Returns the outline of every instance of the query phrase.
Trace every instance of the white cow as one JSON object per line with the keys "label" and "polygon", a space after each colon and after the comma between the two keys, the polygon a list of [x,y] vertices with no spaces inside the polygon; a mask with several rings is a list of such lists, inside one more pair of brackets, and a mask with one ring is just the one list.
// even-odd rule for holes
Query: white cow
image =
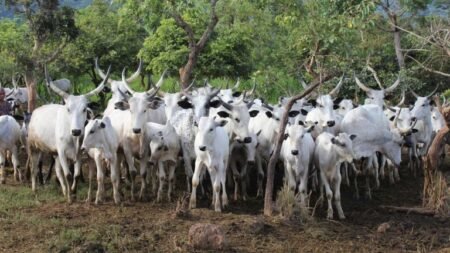
{"label": "white cow", "polygon": [[19,168],[18,150],[21,134],[20,126],[15,119],[11,116],[7,115],[2,115],[4,116],[0,116],[0,184],[5,184],[5,167],[6,153],[7,151],[11,152],[12,162],[14,170],[14,180],[22,181],[22,174]]}
{"label": "white cow", "polygon": [[[162,194],[164,189],[164,185],[168,184],[168,201],[170,202],[172,198],[171,197],[175,181],[175,171],[178,161],[178,156],[181,148],[180,139],[176,132],[175,128],[168,122],[164,125],[150,122],[146,124],[145,138],[149,143],[151,154],[150,161],[158,165],[159,187],[157,197],[157,202],[162,201]],[[168,168],[166,176],[165,164]]]}
{"label": "white cow", "polygon": [[146,188],[146,177],[149,171],[147,164],[149,153],[148,145],[144,144],[145,128],[145,123],[152,122],[163,124],[167,121],[161,99],[154,97],[162,84],[166,72],[163,73],[155,87],[145,92],[136,92],[129,86],[125,77],[125,68],[122,74],[122,80],[123,84],[132,96],[125,101],[116,102],[115,107],[121,110],[115,110],[109,114],[113,126],[119,134],[124,154],[130,171],[132,185],[131,190],[132,194],[131,197],[134,201],[134,179],[137,173],[134,163],[133,156],[139,159],[140,166],[141,184],[139,199],[142,199],[144,193]]}
{"label": "white cow", "polygon": [[[28,136],[28,153],[31,158],[31,167],[32,189],[34,193],[36,190],[36,180],[39,155],[42,151],[59,156],[55,163],[55,167],[56,173],[61,185],[63,193],[66,196],[69,203],[72,201],[70,189],[73,193],[76,189],[77,178],[80,176],[81,162],[79,149],[81,142],[80,138],[84,133],[84,125],[87,119],[87,115],[89,103],[88,98],[98,93],[104,88],[107,78],[105,78],[99,86],[87,94],[79,95],[71,95],[61,90],[53,84],[45,68],[47,85],[56,93],[64,99],[66,105],[51,104],[45,105],[38,108],[33,112],[29,125]],[[75,169],[74,178],[69,169],[68,159],[75,161]],[[69,187],[73,177],[72,188]],[[61,166],[63,170],[64,178],[61,172]]]}
{"label": "white cow", "polygon": [[[205,166],[207,168],[211,179],[211,183],[213,187],[213,198],[212,203],[215,207],[215,211],[220,212],[228,203],[228,199],[226,191],[226,170],[228,165],[229,151],[229,141],[228,136],[223,127],[227,122],[223,120],[217,123],[214,119],[206,117],[201,117],[199,121],[198,132],[195,141],[195,151],[197,156],[195,164],[195,168],[192,183],[192,192],[190,200],[190,208],[196,208],[196,189],[199,184],[200,175]],[[222,196],[220,200],[220,191],[222,187]]]}
{"label": "white cow", "polygon": [[[334,202],[340,219],[345,219],[344,213],[342,209],[341,203],[340,186],[341,182],[340,165],[344,162],[352,163],[352,162],[355,157],[353,150],[353,145],[352,141],[358,136],[354,135],[349,135],[345,133],[341,133],[337,136],[324,132],[317,137],[314,153],[314,162],[316,167],[319,171],[322,185],[324,186],[328,203],[327,219],[333,219],[332,199],[334,194]],[[323,192],[322,186],[320,191]]]}
{"label": "white cow", "polygon": [[307,201],[306,202],[307,193],[307,185],[309,173],[309,169],[312,164],[315,145],[314,141],[310,133],[313,130],[314,126],[309,127],[307,129],[299,125],[291,125],[287,126],[281,151],[280,157],[284,162],[285,170],[286,172],[285,177],[291,190],[295,192],[297,188],[300,194],[301,204],[305,208]]}
{"label": "white cow", "polygon": [[[103,201],[104,189],[104,177],[103,160],[109,165],[111,173],[111,180],[113,188],[114,203],[118,204],[120,203],[119,184],[120,180],[119,179],[118,155],[119,141],[119,137],[112,126],[109,117],[107,116],[101,119],[90,120],[85,128],[85,133],[81,149],[86,150],[91,158],[95,160],[97,171],[97,192],[95,202],[96,205]],[[90,202],[91,196],[91,184],[92,174],[90,171],[89,176],[89,187],[87,201]]]}

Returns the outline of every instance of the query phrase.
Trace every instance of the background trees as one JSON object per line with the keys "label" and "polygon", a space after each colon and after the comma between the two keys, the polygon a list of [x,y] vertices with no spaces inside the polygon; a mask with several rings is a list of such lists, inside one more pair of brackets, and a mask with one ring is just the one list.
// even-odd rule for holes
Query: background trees
{"label": "background trees", "polygon": [[[158,76],[165,68],[170,70],[172,89],[177,86],[176,82],[184,84],[196,76],[198,81],[208,77],[213,85],[222,85],[240,78],[244,87],[250,87],[252,79],[256,79],[258,86],[257,92],[274,103],[279,96],[300,91],[299,78],[309,81],[317,80],[320,75],[346,73],[348,78],[343,89],[344,95],[352,97],[358,93],[351,77],[354,72],[370,85],[377,86],[365,66],[369,65],[376,70],[383,82],[392,83],[400,72],[403,88],[409,87],[424,93],[432,90],[439,83],[442,89],[448,89],[449,58],[448,29],[448,3],[441,1],[380,0],[376,1],[362,0],[342,1],[318,0],[288,1],[284,0],[216,1],[205,0],[197,1],[147,1],[125,0],[116,1],[94,0],[85,8],[73,9],[61,7],[57,1],[6,0],[1,2],[16,11],[15,19],[4,18],[0,20],[0,79],[7,84],[13,71],[25,73],[27,85],[32,89],[42,76],[42,64],[54,61],[50,66],[57,76],[65,76],[83,85],[76,85],[76,90],[81,91],[86,83],[99,82],[93,68],[93,59],[98,56],[102,66],[113,65],[113,74],[118,78],[123,67],[134,68],[137,64],[139,56],[144,60],[146,72]],[[208,40],[200,48],[196,47],[206,31]],[[332,81],[320,88],[327,90]],[[69,5],[71,1],[63,1]]]}

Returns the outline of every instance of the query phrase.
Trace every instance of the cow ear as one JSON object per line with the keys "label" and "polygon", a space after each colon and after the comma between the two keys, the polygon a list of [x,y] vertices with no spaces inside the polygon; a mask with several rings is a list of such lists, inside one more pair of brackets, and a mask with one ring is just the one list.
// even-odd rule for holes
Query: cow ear
{"label": "cow ear", "polygon": [[288,115],[290,116],[288,117],[295,117],[301,112],[299,111],[295,110],[293,111],[289,111]]}
{"label": "cow ear", "polygon": [[262,130],[263,129],[259,130],[256,134],[256,136],[259,136],[261,134]]}
{"label": "cow ear", "polygon": [[106,126],[104,122],[101,122],[100,124],[100,128],[104,129]]}
{"label": "cow ear", "polygon": [[303,121],[299,120],[298,124],[304,126],[305,124]]}
{"label": "cow ear", "polygon": [[164,151],[168,151],[169,150],[167,146],[165,144],[164,149]]}
{"label": "cow ear", "polygon": [[104,86],[104,88],[102,90],[103,93],[110,93],[111,92],[111,88],[107,86]]}
{"label": "cow ear", "polygon": [[254,117],[258,115],[259,111],[257,110],[253,110],[249,112],[250,116],[250,117]]}
{"label": "cow ear", "polygon": [[353,134],[348,137],[353,141],[357,136],[358,135]]}
{"label": "cow ear", "polygon": [[429,101],[431,102],[429,103],[431,106],[435,106],[435,101],[433,99]]}
{"label": "cow ear", "polygon": [[210,101],[209,104],[210,107],[216,108],[220,107],[221,103],[221,101],[219,100],[212,100],[214,101]]}
{"label": "cow ear", "polygon": [[317,103],[316,100],[312,99],[308,101],[313,107],[316,107]]}
{"label": "cow ear", "polygon": [[177,103],[181,108],[186,109],[193,108],[193,106],[188,100],[184,99],[184,100],[177,101],[179,102]]}
{"label": "cow ear", "polygon": [[18,121],[20,121],[24,120],[24,117],[20,115],[13,115],[13,118]]}
{"label": "cow ear", "polygon": [[100,109],[100,104],[96,102],[89,102],[88,105],[89,108],[93,110],[97,110]]}
{"label": "cow ear", "polygon": [[306,116],[308,113],[308,111],[304,109],[301,109],[300,111],[303,116]]}
{"label": "cow ear", "polygon": [[268,111],[265,112],[265,113],[268,118],[272,118],[273,116],[272,112]]}
{"label": "cow ear", "polygon": [[286,140],[289,136],[288,132],[287,134],[286,132],[284,135],[284,140]]}
{"label": "cow ear", "polygon": [[225,118],[226,118],[230,116],[229,113],[228,113],[224,111],[220,111],[217,113],[220,117]]}
{"label": "cow ear", "polygon": [[278,102],[281,106],[283,99],[284,101],[284,96],[279,96],[278,101]]}
{"label": "cow ear", "polygon": [[150,101],[147,106],[149,108],[155,110],[159,108],[161,106],[162,102],[163,101],[155,99],[151,101]]}
{"label": "cow ear", "polygon": [[338,104],[334,104],[333,106],[333,110],[335,110],[339,109],[339,105]]}
{"label": "cow ear", "polygon": [[344,99],[341,97],[339,97],[335,99],[334,98],[333,102],[336,106],[337,105]]}
{"label": "cow ear", "polygon": [[414,128],[412,129],[412,133],[416,133],[420,130]]}
{"label": "cow ear", "polygon": [[309,133],[313,131],[315,127],[315,125],[310,126],[309,129],[308,127],[306,131]]}
{"label": "cow ear", "polygon": [[336,141],[335,137],[332,137],[331,140],[332,144],[336,144],[335,145],[337,144],[337,139]]}
{"label": "cow ear", "polygon": [[353,107],[356,108],[360,105],[352,102]]}
{"label": "cow ear", "polygon": [[218,121],[216,126],[220,126],[221,127],[225,126],[228,122],[227,120],[220,120],[219,123]]}
{"label": "cow ear", "polygon": [[115,102],[115,107],[113,108],[121,110],[125,110],[129,109],[129,104],[127,102],[121,101],[116,103]]}
{"label": "cow ear", "polygon": [[392,99],[392,95],[390,94],[386,94],[388,95],[385,95],[384,99],[387,100],[391,100]]}
{"label": "cow ear", "polygon": [[239,91],[235,91],[237,92],[233,92],[232,95],[234,97],[240,97],[242,93]]}
{"label": "cow ear", "polygon": [[395,114],[393,117],[392,115],[389,119],[390,121],[394,121],[395,117]]}

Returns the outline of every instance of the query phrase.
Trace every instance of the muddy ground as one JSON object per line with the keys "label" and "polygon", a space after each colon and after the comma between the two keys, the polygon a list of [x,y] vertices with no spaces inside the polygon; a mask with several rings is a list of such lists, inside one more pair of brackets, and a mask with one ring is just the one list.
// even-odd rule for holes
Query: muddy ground
{"label": "muddy ground", "polygon": [[[226,235],[228,245],[224,252],[429,252],[433,251],[450,252],[450,219],[446,218],[387,211],[379,208],[379,205],[410,206],[420,206],[423,177],[413,178],[407,170],[401,169],[401,182],[394,185],[383,182],[381,188],[373,191],[373,200],[354,199],[352,189],[342,185],[343,198],[342,203],[347,220],[339,221],[329,221],[325,219],[326,205],[317,208],[315,217],[308,221],[291,221],[278,217],[267,218],[262,215],[263,200],[254,197],[247,201],[232,201],[227,209],[222,213],[215,213],[209,206],[209,200],[199,200],[198,208],[191,211],[189,217],[178,218],[173,215],[177,203],[155,203],[154,197],[146,202],[125,202],[119,206],[113,205],[109,183],[105,204],[100,205],[86,204],[82,201],[86,195],[86,184],[83,184],[78,194],[78,199],[73,205],[66,204],[54,180],[47,185],[40,187],[36,198],[31,192],[29,184],[23,185],[14,182],[9,174],[6,185],[0,185],[0,252],[177,252],[196,251],[188,246],[188,229],[195,223],[212,223],[221,225]],[[185,188],[183,176],[178,175],[177,198],[182,195]],[[391,226],[385,233],[377,233],[378,226],[387,221]]]}

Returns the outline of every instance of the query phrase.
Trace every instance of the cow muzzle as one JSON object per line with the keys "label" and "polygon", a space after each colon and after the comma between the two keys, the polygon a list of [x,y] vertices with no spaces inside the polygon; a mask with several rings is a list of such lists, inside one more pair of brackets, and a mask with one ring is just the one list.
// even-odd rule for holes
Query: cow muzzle
{"label": "cow muzzle", "polygon": [[292,149],[291,154],[295,156],[298,155],[299,151],[297,150],[293,150]]}
{"label": "cow muzzle", "polygon": [[139,128],[133,128],[133,133],[138,134],[142,133],[141,132],[141,129]]}
{"label": "cow muzzle", "polygon": [[201,151],[206,151],[206,146],[200,146],[199,149]]}
{"label": "cow muzzle", "polygon": [[77,137],[81,135],[81,130],[79,129],[73,129],[72,131],[72,135],[76,137]]}
{"label": "cow muzzle", "polygon": [[252,142],[252,137],[245,137],[244,139],[244,143],[248,144]]}
{"label": "cow muzzle", "polygon": [[329,127],[333,127],[335,125],[335,121],[327,121],[327,126]]}

